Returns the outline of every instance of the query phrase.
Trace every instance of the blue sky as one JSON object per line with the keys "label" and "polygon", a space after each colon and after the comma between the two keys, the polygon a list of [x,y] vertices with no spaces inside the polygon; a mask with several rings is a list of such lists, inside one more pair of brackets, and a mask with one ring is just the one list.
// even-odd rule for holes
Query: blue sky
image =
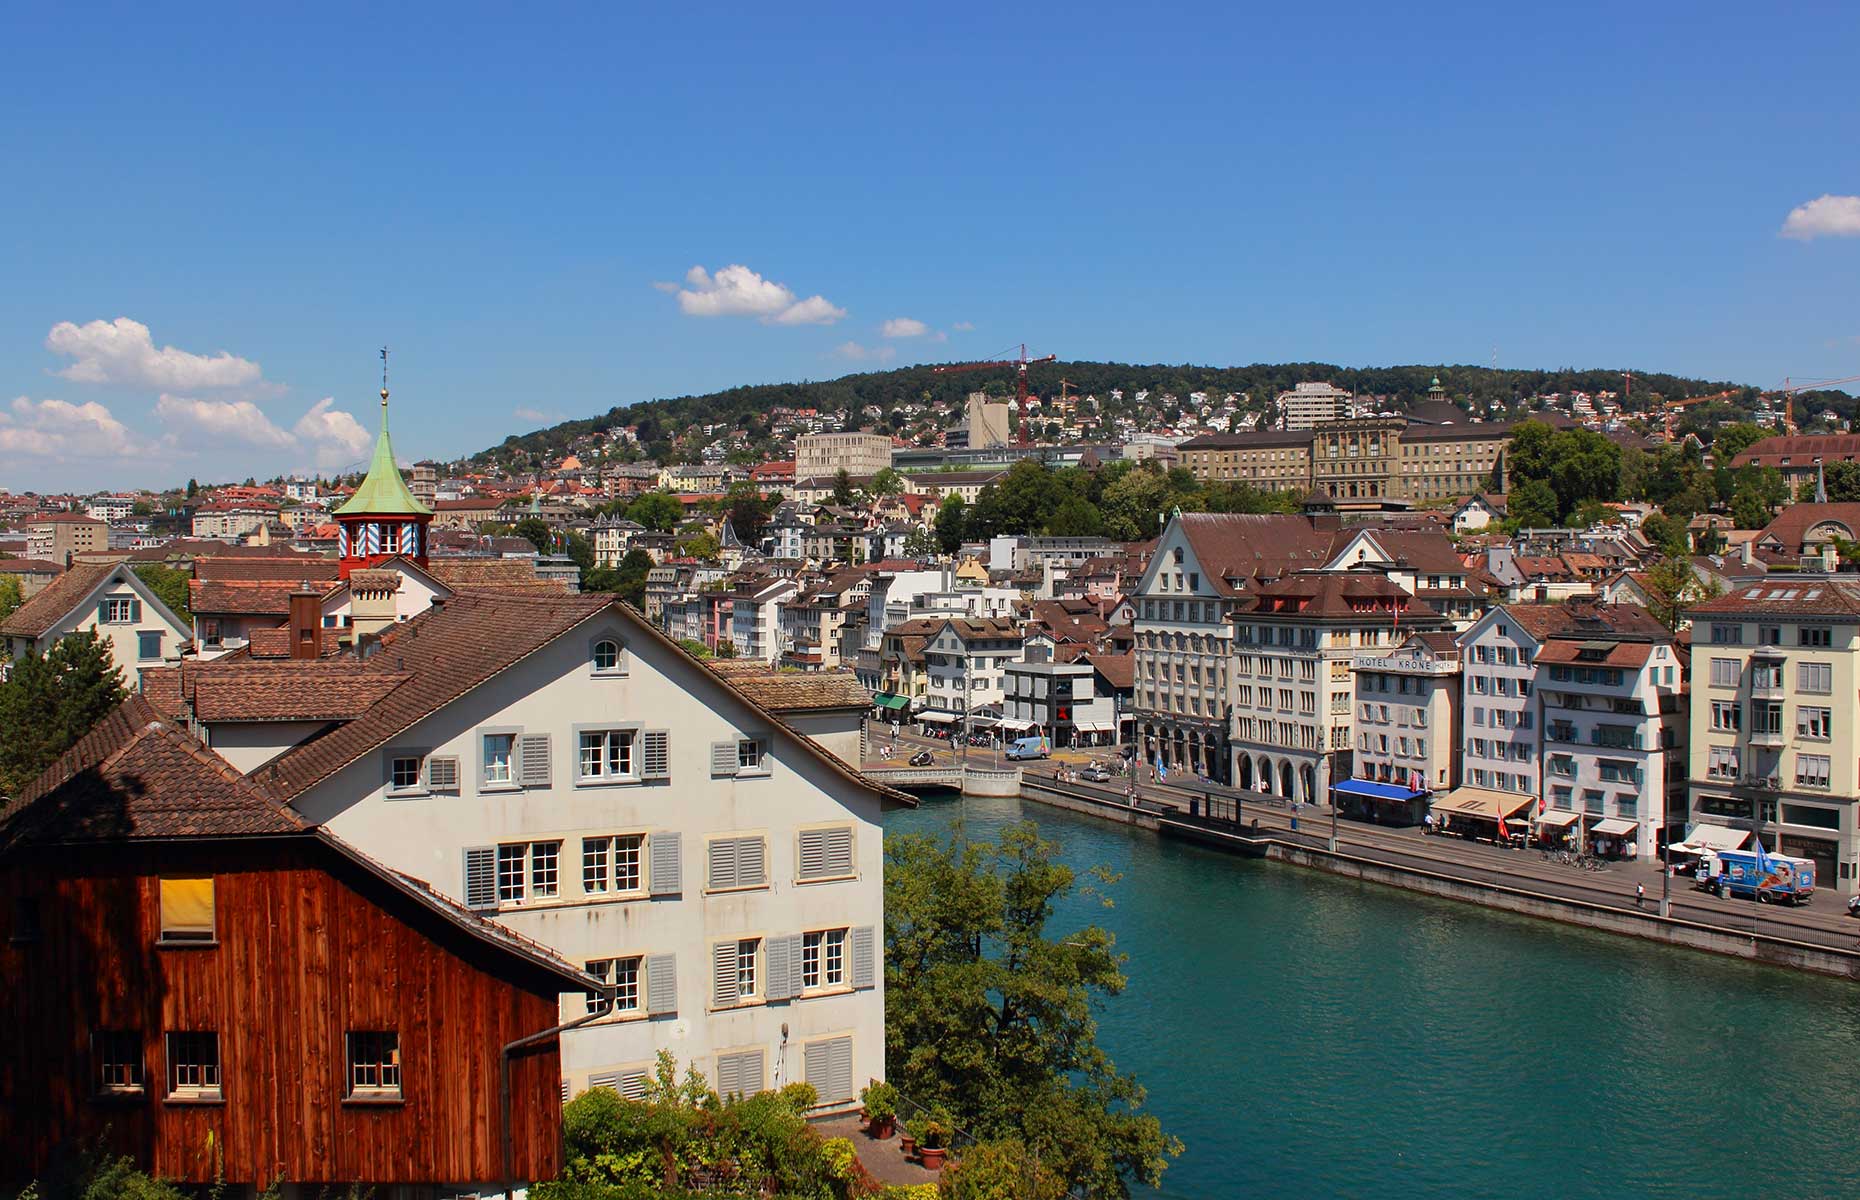
{"label": "blue sky", "polygon": [[[182,13],[95,5],[15,9],[0,51],[0,486],[82,489],[348,465],[366,456],[381,344],[393,346],[396,444],[405,456],[459,455],[549,420],[636,400],[917,361],[990,356],[1016,342],[1066,358],[1209,363],[1296,360],[1630,366],[1755,383],[1860,373],[1860,95],[1852,86],[1860,6],[1713,4],[1654,6],[754,6],[653,11],[330,5],[286,19],[252,8]],[[915,336],[885,336],[891,321],[921,323]]]}

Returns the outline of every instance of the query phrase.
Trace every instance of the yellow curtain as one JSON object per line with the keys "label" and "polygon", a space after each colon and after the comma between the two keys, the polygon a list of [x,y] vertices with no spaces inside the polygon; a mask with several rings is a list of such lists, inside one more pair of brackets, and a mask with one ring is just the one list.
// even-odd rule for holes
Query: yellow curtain
{"label": "yellow curtain", "polygon": [[162,878],[160,882],[162,929],[164,935],[175,934],[211,936],[214,932],[214,879],[207,878]]}

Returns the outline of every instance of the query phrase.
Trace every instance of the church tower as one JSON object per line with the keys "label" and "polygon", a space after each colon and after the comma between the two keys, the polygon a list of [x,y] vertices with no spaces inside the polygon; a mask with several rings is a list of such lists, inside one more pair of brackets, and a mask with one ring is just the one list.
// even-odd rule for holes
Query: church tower
{"label": "church tower", "polygon": [[370,469],[354,495],[333,514],[339,526],[340,577],[346,581],[354,570],[373,567],[390,558],[400,556],[426,567],[428,560],[428,529],[434,514],[414,497],[398,469],[390,441],[384,353],[380,432]]}

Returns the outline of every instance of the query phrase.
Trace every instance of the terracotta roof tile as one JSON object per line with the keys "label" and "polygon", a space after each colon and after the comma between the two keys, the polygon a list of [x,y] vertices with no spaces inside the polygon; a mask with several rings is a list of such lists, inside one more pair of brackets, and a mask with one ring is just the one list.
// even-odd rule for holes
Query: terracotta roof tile
{"label": "terracotta roof tile", "polygon": [[429,560],[427,571],[436,580],[455,590],[468,589],[516,590],[555,595],[568,594],[568,589],[562,581],[537,578],[533,560],[493,558],[441,557]]}
{"label": "terracotta roof tile", "polygon": [[293,584],[306,581],[333,582],[339,577],[339,563],[336,559],[318,555],[294,554],[266,558],[205,556],[195,559],[195,579],[201,581],[279,581]]}
{"label": "terracotta roof tile", "polygon": [[116,570],[118,564],[113,562],[98,563],[76,562],[69,570],[52,581],[19,608],[0,625],[0,634],[25,638],[37,638],[61,621]]}
{"label": "terracotta roof tile", "polygon": [[[730,684],[760,706],[777,715],[821,710],[871,707],[873,694],[849,671],[797,672],[769,671],[764,665],[761,671],[726,670],[717,672]],[[714,669],[727,660],[707,660],[706,664]]]}
{"label": "terracotta roof tile", "polygon": [[1556,638],[1587,640],[1622,638],[1671,642],[1671,632],[1643,608],[1632,604],[1604,604],[1579,596],[1570,601],[1551,603],[1515,603],[1502,606],[1514,622],[1541,644]]}
{"label": "terracotta roof tile", "polygon": [[1860,617],[1860,581],[1797,577],[1782,583],[1771,580],[1755,583],[1741,583],[1723,595],[1690,607],[1688,615],[1734,614],[1747,616],[1769,614],[1799,616]]}
{"label": "terracotta roof tile", "polygon": [[250,659],[214,660],[188,668],[188,694],[198,718],[205,722],[233,721],[354,720],[411,677],[406,672],[377,670],[373,664],[349,658],[264,661]]}
{"label": "terracotta roof tile", "polygon": [[190,609],[196,614],[230,615],[289,618],[289,596],[298,590],[303,582],[311,582],[312,588],[320,593],[328,589],[329,583],[297,580],[214,581],[195,579],[189,583]]}

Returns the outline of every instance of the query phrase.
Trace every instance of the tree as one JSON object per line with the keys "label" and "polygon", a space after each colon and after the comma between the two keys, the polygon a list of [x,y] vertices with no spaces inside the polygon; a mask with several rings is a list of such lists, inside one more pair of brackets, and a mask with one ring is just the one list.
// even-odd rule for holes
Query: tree
{"label": "tree", "polygon": [[119,669],[112,659],[109,644],[92,629],[62,637],[44,656],[34,651],[13,664],[7,681],[0,684],[0,741],[0,794],[17,795],[127,695]]}
{"label": "tree", "polygon": [[1073,496],[1062,502],[1048,519],[1046,531],[1051,537],[1096,537],[1102,535],[1104,523],[1099,510],[1081,497]]}
{"label": "tree", "polygon": [[1585,500],[1575,508],[1568,522],[1571,528],[1587,529],[1606,524],[1617,519],[1619,515],[1616,511],[1595,500]]}
{"label": "tree", "polygon": [[867,494],[875,498],[901,494],[907,489],[902,476],[894,468],[886,467],[876,473],[866,488]]}
{"label": "tree", "polygon": [[931,557],[938,553],[939,545],[936,535],[932,530],[914,527],[906,537],[903,550],[908,557],[919,559]]}
{"label": "tree", "polygon": [[1738,422],[1719,428],[1713,439],[1711,448],[1714,460],[1728,467],[1734,458],[1756,443],[1772,436],[1768,429],[1750,422]]}
{"label": "tree", "polygon": [[[0,575],[0,623],[10,618],[23,602],[23,594],[22,585],[16,575]],[[4,648],[0,648],[2,654]]]}
{"label": "tree", "polygon": [[648,574],[655,564],[650,555],[642,549],[630,549],[617,568],[596,567],[583,573],[583,591],[613,593],[636,608],[643,610],[645,586]]}
{"label": "tree", "polygon": [[1507,497],[1507,519],[1519,528],[1542,528],[1556,526],[1558,517],[1558,496],[1548,482],[1541,479],[1532,479],[1513,486]]}
{"label": "tree", "polygon": [[595,565],[595,550],[592,541],[582,534],[571,531],[564,534],[563,540],[566,555],[577,567],[584,577]]}
{"label": "tree", "polygon": [[1689,550],[1685,522],[1657,512],[1650,515],[1642,522],[1641,533],[1667,556],[1684,556]]}
{"label": "tree", "polygon": [[1735,489],[1731,501],[1731,516],[1738,529],[1761,529],[1769,523],[1775,511],[1788,501],[1788,492],[1780,472],[1772,468],[1751,465],[1736,471]]}
{"label": "tree", "polygon": [[1827,463],[1822,470],[1826,493],[1829,502],[1860,502],[1860,463],[1841,461]]}
{"label": "tree", "polygon": [[939,507],[935,528],[938,543],[945,554],[953,554],[960,548],[967,536],[967,506],[960,494],[952,493],[944,498]]}
{"label": "tree", "polygon": [[727,514],[737,538],[747,546],[753,547],[759,544],[767,527],[772,507],[753,483],[736,483],[729,488]]}
{"label": "tree", "polygon": [[627,518],[643,527],[660,532],[669,532],[685,517],[682,503],[674,496],[666,492],[654,491],[639,496],[627,509]]}
{"label": "tree", "polygon": [[199,489],[199,485],[196,479],[190,477],[187,483],[186,487],[185,498],[191,500],[198,494]]}
{"label": "tree", "polygon": [[708,563],[717,561],[720,554],[720,544],[715,536],[706,531],[699,531],[677,544],[679,553]]}
{"label": "tree", "polygon": [[1677,630],[1683,622],[1685,610],[1708,597],[1708,590],[1687,558],[1672,555],[1656,564],[1647,571],[1643,579],[1643,587],[1648,596],[1648,612],[1670,630]]}
{"label": "tree", "polygon": [[1081,891],[1080,882],[1030,822],[1005,828],[996,844],[912,835],[887,840],[885,890],[886,1038],[892,1082],[917,1103],[948,1109],[958,1126],[985,1140],[1018,1138],[1032,1157],[1070,1186],[1103,1196],[1127,1197],[1134,1182],[1156,1183],[1182,1144],[1141,1111],[1145,1090],[1118,1070],[1096,1043],[1093,1006],[1122,992],[1126,983],[1112,935],[1096,925],[1050,937],[1047,928],[1059,904]]}
{"label": "tree", "polygon": [[1105,530],[1110,537],[1125,541],[1152,538],[1159,530],[1159,519],[1170,496],[1169,484],[1160,472],[1146,468],[1140,468],[1129,472],[1105,488],[1102,503]]}
{"label": "tree", "polygon": [[552,553],[554,545],[554,530],[544,519],[534,516],[527,516],[515,523],[511,531],[514,536],[522,537],[535,547],[539,555],[546,555]]}
{"label": "tree", "polygon": [[853,505],[855,499],[854,490],[849,473],[845,468],[841,468],[835,473],[831,497],[832,503],[837,506],[845,507]]}
{"label": "tree", "polygon": [[156,563],[144,563],[133,567],[135,575],[154,592],[160,602],[183,621],[191,623],[189,583],[192,577],[190,572]]}

